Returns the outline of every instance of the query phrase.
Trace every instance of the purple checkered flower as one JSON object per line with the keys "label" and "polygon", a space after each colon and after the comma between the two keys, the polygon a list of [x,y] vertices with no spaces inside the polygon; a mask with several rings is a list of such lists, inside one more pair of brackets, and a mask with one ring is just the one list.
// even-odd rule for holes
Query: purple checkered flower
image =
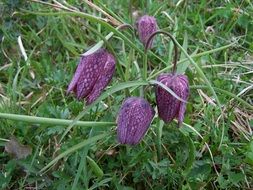
{"label": "purple checkered flower", "polygon": [[115,60],[112,54],[111,54],[104,49],[100,49],[94,53],[87,56],[82,56],[78,65],[75,73],[68,87],[67,92],[74,92],[76,96],[79,100],[85,97],[86,101],[87,106],[88,105],[95,101],[99,97],[103,90],[108,84],[111,80],[115,69]]}
{"label": "purple checkered flower", "polygon": [[[137,22],[137,27],[138,33],[140,40],[143,44],[145,46],[147,42],[150,35],[156,31],[157,31],[157,23],[155,18],[151,16],[145,15],[141,17],[140,17],[138,21]],[[152,46],[153,39],[152,39],[149,44],[147,48],[150,49]]]}
{"label": "purple checkered flower", "polygon": [[[186,102],[183,102],[179,100],[172,95],[164,89],[161,87],[157,85],[156,88],[156,99],[158,110],[158,114],[161,119],[166,123],[172,122],[171,121],[175,118],[179,119],[178,120],[179,125],[183,122],[185,110],[186,110]],[[187,101],[189,94],[189,86],[188,79],[186,75],[178,74],[162,74],[158,76],[157,80],[172,90],[176,95],[182,99],[182,100]]]}
{"label": "purple checkered flower", "polygon": [[134,145],[139,143],[145,134],[148,129],[155,114],[154,110],[153,109],[150,105],[145,99],[138,97],[130,97],[125,100],[119,112],[117,124],[117,134],[118,140],[121,144],[125,144]]}

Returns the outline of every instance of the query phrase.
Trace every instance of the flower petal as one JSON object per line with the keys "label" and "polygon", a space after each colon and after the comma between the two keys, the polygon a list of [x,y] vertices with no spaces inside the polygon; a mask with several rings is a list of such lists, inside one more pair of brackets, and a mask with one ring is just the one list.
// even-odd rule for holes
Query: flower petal
{"label": "flower petal", "polygon": [[122,144],[126,144],[127,134],[128,127],[131,120],[131,114],[133,106],[131,106],[134,101],[134,99],[133,98],[129,98],[125,100],[122,105],[118,115],[117,128],[117,133],[118,141]]}
{"label": "flower petal", "polygon": [[[184,89],[182,96],[182,100],[183,99],[187,101],[189,94],[189,85],[187,77],[184,77],[180,80],[182,87],[180,87]],[[184,119],[184,116],[186,108],[186,103],[182,102],[180,102],[180,106],[178,114],[178,122],[180,126],[183,121]]]}
{"label": "flower petal", "polygon": [[[170,122],[174,119],[178,112],[178,110],[180,103],[177,99],[164,89],[163,88],[159,86],[158,88],[157,95],[157,99],[158,111],[159,115],[166,123]],[[167,78],[163,78],[160,82],[164,84],[178,95],[179,93],[176,87],[176,85],[174,81],[172,76],[168,76]]]}
{"label": "flower petal", "polygon": [[[156,98],[158,110],[158,113],[159,117],[167,123],[171,122],[175,117],[179,117],[178,118],[179,123],[183,121],[186,103],[180,101],[160,86],[156,86]],[[158,76],[157,80],[164,84],[165,85],[181,98],[184,100],[187,100],[189,94],[188,89],[189,91],[188,78],[184,75],[162,74]]]}
{"label": "flower petal", "polygon": [[85,57],[81,57],[79,63],[77,67],[74,75],[68,87],[67,92],[68,93],[72,91],[75,91],[76,86],[77,82],[78,81],[82,71],[85,64],[85,59],[86,59]]}
{"label": "flower petal", "polygon": [[115,61],[114,57],[110,54],[108,54],[107,62],[105,63],[104,70],[101,70],[101,72],[98,79],[94,85],[91,91],[86,98],[87,105],[91,104],[93,102],[99,97],[103,90],[108,84],[111,80],[113,76],[115,69]]}
{"label": "flower petal", "polygon": [[95,83],[99,77],[99,75],[103,69],[107,59],[107,55],[105,50],[103,49],[102,49],[86,57],[86,63],[83,68],[80,75],[79,79],[77,82],[77,87],[76,94],[78,99],[80,99],[86,97],[91,91]]}
{"label": "flower petal", "polygon": [[118,140],[121,144],[126,144],[133,145],[138,144],[145,134],[148,129],[153,118],[155,113],[153,109],[147,101],[142,98],[138,97],[131,97],[126,100],[123,104],[120,110],[118,118],[118,126],[117,130]]}
{"label": "flower petal", "polygon": [[138,114],[132,115],[134,116],[134,120],[131,121],[137,121],[136,126],[136,130],[133,136],[133,139],[132,144],[138,144],[147,131],[153,118],[155,114],[155,112],[152,107],[151,107],[147,101],[143,102],[142,102],[135,108],[136,110],[134,111]]}

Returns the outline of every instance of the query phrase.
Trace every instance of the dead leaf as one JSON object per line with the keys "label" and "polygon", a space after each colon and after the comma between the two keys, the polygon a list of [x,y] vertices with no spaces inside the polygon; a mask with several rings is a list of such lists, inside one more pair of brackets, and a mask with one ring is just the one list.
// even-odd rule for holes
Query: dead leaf
{"label": "dead leaf", "polygon": [[34,80],[35,78],[35,72],[32,70],[29,71],[29,72],[32,79]]}
{"label": "dead leaf", "polygon": [[214,106],[216,106],[216,105],[213,99],[211,98],[207,95],[201,90],[198,90],[199,92],[202,96],[202,98],[203,96],[205,100],[210,104]]}
{"label": "dead leaf", "polygon": [[24,145],[23,145],[20,143],[18,141],[14,136],[12,136],[9,141],[5,144],[5,151],[10,154],[14,156],[16,159],[20,159],[25,158],[29,155],[31,154],[32,150],[30,146]]}
{"label": "dead leaf", "polygon": [[101,157],[105,155],[110,156],[114,156],[119,153],[118,152],[115,148],[113,148],[108,150],[103,151],[105,150],[97,151],[96,153],[96,157]]}

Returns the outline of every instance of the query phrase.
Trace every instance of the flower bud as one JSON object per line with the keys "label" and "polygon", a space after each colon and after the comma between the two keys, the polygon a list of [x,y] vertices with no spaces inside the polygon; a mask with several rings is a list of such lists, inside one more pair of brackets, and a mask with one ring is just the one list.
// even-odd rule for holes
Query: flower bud
{"label": "flower bud", "polygon": [[130,97],[125,100],[119,112],[117,124],[117,133],[118,141],[122,144],[126,144],[133,145],[138,144],[145,134],[150,125],[155,113],[153,109],[147,101],[142,98],[138,97]]}
{"label": "flower bud", "polygon": [[75,73],[68,87],[67,93],[68,91],[68,93],[72,91],[76,94],[76,96],[79,100],[85,97],[87,105],[91,104],[93,102],[99,97],[103,90],[108,84],[111,80],[114,72],[115,70],[115,60],[112,54],[111,54],[104,49],[100,49],[94,53],[86,56],[82,56],[78,65]]}
{"label": "flower bud", "polygon": [[[138,21],[137,22],[137,27],[138,33],[140,40],[143,44],[145,46],[150,35],[156,31],[157,31],[157,24],[156,19],[152,16],[145,15],[145,16],[140,17]],[[153,38],[150,42],[148,47],[146,48],[150,49],[152,46]]]}
{"label": "flower bud", "polygon": [[[183,102],[179,100],[172,95],[160,86],[156,86],[156,99],[158,110],[158,114],[161,119],[166,123],[172,122],[171,121],[175,118],[179,119],[178,120],[179,125],[183,122],[185,110],[186,110],[186,102]],[[188,79],[186,75],[178,74],[162,74],[158,76],[157,80],[172,90],[176,95],[182,99],[182,100],[187,101],[189,94],[189,86]]]}

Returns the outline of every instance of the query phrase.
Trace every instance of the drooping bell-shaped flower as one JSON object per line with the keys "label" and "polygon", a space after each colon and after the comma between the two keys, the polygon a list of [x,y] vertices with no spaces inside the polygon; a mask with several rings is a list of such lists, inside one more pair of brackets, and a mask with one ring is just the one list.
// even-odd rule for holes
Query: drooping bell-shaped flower
{"label": "drooping bell-shaped flower", "polygon": [[162,74],[158,76],[157,81],[161,83],[174,92],[172,93],[169,92],[161,86],[157,84],[156,87],[156,99],[159,117],[166,123],[167,123],[171,122],[174,118],[178,118],[179,127],[183,121],[186,108],[186,104],[189,94],[189,86],[188,77],[185,75],[176,73],[176,68],[178,56],[178,52],[177,47],[179,43],[176,40],[170,33],[163,31],[159,30],[151,34],[147,41],[147,43],[145,47],[145,51],[146,53],[147,48],[154,37],[158,34],[162,34],[168,36],[172,41],[174,45],[174,51],[173,66],[172,73],[170,73]]}
{"label": "drooping bell-shaped flower", "polygon": [[138,97],[130,97],[125,100],[120,110],[118,115],[117,128],[117,135],[119,143],[124,144],[134,145],[139,143],[145,134],[148,129],[155,114],[154,110],[153,109],[150,105],[145,99]]}
{"label": "drooping bell-shaped flower", "polygon": [[79,100],[85,97],[86,101],[87,106],[88,105],[95,101],[99,96],[111,80],[115,69],[115,60],[112,54],[111,54],[104,49],[100,49],[96,51],[96,52],[86,56],[82,56],[78,65],[75,73],[68,87],[67,91],[68,93],[72,91],[76,94],[76,96]]}
{"label": "drooping bell-shaped flower", "polygon": [[[140,17],[137,22],[137,29],[140,40],[143,44],[145,46],[150,35],[156,31],[157,31],[157,24],[156,19],[152,16],[145,15],[141,17]],[[152,46],[153,39],[152,39],[147,48],[150,49]]]}
{"label": "drooping bell-shaped flower", "polygon": [[185,101],[185,102],[182,101],[178,99],[171,94],[160,86],[156,85],[156,99],[158,110],[158,114],[161,119],[166,123],[171,122],[174,118],[178,118],[179,125],[183,122],[185,110],[186,110],[186,100],[187,101],[189,94],[189,86],[188,79],[186,75],[170,73],[171,74],[162,74],[158,76],[157,80],[169,88],[180,98]]}

